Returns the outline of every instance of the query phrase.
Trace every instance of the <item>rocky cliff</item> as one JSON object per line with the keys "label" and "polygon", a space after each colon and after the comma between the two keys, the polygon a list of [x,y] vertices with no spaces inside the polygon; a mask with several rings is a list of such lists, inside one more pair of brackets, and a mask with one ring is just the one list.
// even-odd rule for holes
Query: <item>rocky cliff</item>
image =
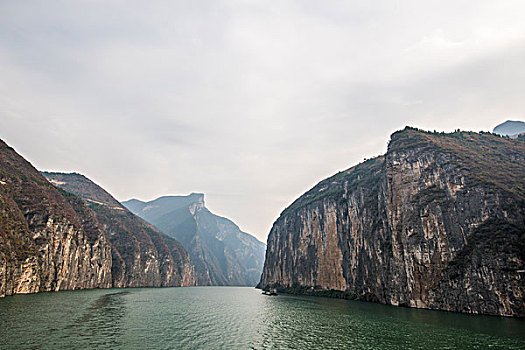
{"label": "rocky cliff", "polygon": [[[137,286],[177,286],[194,285],[193,266],[185,249],[175,240],[163,234],[128,211],[102,189],[80,175],[56,175],[55,184],[71,191],[54,186],[28,162],[0,140],[0,296],[47,291]],[[86,198],[84,200],[69,192],[74,192]],[[75,186],[88,192],[74,191]],[[72,179],[70,187],[65,179]],[[88,196],[89,191],[94,194],[93,199]]]}
{"label": "rocky cliff", "polygon": [[238,226],[229,220],[211,213],[205,206],[204,195],[194,193],[187,196],[165,196],[149,202],[131,200],[123,203],[130,210],[181,242],[188,251],[195,266],[198,284],[203,285],[242,285],[255,286],[260,279],[264,258],[265,245],[254,237],[240,230]]}
{"label": "rocky cliff", "polygon": [[486,133],[457,132],[450,134],[424,132],[410,128],[393,134],[386,154],[353,167],[321,182],[290,205],[275,222],[268,238],[265,266],[259,286],[263,288],[277,287],[285,291],[352,298],[396,305],[462,312],[524,317],[525,313],[525,186],[525,143],[523,139],[512,140]]}
{"label": "rocky cliff", "polygon": [[92,212],[76,197],[60,191],[51,185],[41,174],[4,142],[0,140],[0,296],[24,293],[92,288],[106,288],[112,286],[111,273],[112,260],[110,243],[98,224]]}
{"label": "rocky cliff", "polygon": [[154,287],[183,286],[190,286],[195,284],[194,273],[194,267],[187,252],[179,242],[161,232],[150,224],[130,212],[108,193],[83,175],[73,173],[71,174],[42,172],[44,176],[54,185],[83,199],[88,207],[93,211],[101,228],[105,233],[112,247],[112,279],[114,287],[133,287],[150,286]]}

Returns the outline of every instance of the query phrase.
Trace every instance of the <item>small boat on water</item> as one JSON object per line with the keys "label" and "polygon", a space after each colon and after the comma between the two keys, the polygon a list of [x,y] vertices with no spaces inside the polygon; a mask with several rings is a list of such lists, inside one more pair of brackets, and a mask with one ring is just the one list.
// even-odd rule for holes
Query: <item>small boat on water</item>
{"label": "small boat on water", "polygon": [[262,294],[272,296],[277,296],[278,294],[276,289],[270,289],[272,290],[263,291]]}

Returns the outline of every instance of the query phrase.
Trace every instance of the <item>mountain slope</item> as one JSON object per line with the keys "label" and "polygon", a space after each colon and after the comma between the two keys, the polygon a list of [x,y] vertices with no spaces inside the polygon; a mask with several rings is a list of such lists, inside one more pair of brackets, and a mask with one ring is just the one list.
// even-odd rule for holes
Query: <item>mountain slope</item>
{"label": "mountain slope", "polygon": [[113,287],[165,286],[185,286],[194,285],[194,274],[193,267],[188,254],[181,244],[171,237],[167,236],[126,209],[115,199],[103,189],[82,175],[74,173],[70,174],[42,172],[50,182],[64,190],[82,198],[93,212],[112,245],[113,262],[112,267]]}
{"label": "mountain slope", "polygon": [[92,288],[111,288],[111,246],[93,214],[80,199],[55,188],[28,162],[0,139],[0,296],[24,293]]}
{"label": "mountain slope", "polygon": [[133,199],[123,203],[126,207],[164,232],[180,241],[188,251],[195,265],[198,283],[202,285],[255,285],[259,280],[262,269],[264,258],[265,245],[250,235],[241,231],[237,225],[227,219],[213,214],[204,206],[204,195],[194,193],[187,196],[165,196],[149,202],[144,202]]}
{"label": "mountain slope", "polygon": [[525,142],[521,139],[512,140],[484,133],[458,132],[450,134],[424,132],[410,128],[393,134],[386,154],[367,161],[322,181],[286,208],[274,224],[269,236],[265,264],[260,284],[262,288],[275,287],[292,292],[334,295],[397,305],[472,313],[517,316],[525,316],[525,278],[520,271],[525,270]]}

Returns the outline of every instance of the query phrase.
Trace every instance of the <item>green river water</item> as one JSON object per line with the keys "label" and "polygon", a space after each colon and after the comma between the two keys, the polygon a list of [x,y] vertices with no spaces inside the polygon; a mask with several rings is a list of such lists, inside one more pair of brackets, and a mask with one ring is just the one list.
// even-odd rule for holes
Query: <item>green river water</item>
{"label": "green river water", "polygon": [[399,308],[371,303],[302,296],[281,295],[276,297],[262,295],[260,291],[253,288],[229,287],[193,287],[189,288],[140,288],[76,291],[13,296],[0,299],[0,349],[7,349],[525,349],[525,320],[496,317],[466,315],[434,311]]}

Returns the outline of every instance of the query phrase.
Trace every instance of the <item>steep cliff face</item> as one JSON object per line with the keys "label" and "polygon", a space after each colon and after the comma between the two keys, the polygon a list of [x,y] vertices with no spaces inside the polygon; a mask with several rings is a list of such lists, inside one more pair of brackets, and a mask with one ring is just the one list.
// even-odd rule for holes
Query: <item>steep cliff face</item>
{"label": "steep cliff face", "polygon": [[393,135],[386,155],[369,160],[321,182],[288,207],[274,224],[269,236],[265,264],[260,284],[262,288],[274,286],[292,291],[319,294],[335,289],[335,295],[397,305],[474,313],[515,316],[525,316],[525,276],[520,270],[525,270],[525,142],[486,134],[458,132],[451,134],[428,133],[408,128]]}
{"label": "steep cliff face", "polygon": [[86,208],[78,198],[62,193],[51,185],[41,174],[4,142],[0,140],[0,296],[43,291],[56,291],[65,289],[104,288],[111,287],[111,246],[90,210]]}
{"label": "steep cliff face", "polygon": [[[175,240],[165,235],[124,208],[105,191],[80,175],[46,174],[67,191],[56,187],[4,142],[0,140],[0,296],[24,293],[92,288],[155,286],[186,286],[195,284],[193,265],[186,250]],[[76,197],[75,192],[86,200]]]}
{"label": "steep cliff face", "polygon": [[130,212],[108,193],[103,189],[82,175],[44,172],[43,175],[54,185],[83,199],[88,207],[93,211],[97,220],[111,243],[113,260],[112,269],[113,287],[136,287],[147,286],[158,287],[195,285],[194,268],[188,253],[178,241],[164,234],[154,227]]}
{"label": "steep cliff face", "polygon": [[181,242],[188,251],[195,266],[198,285],[245,285],[254,286],[259,280],[262,269],[264,258],[265,245],[252,236],[242,231],[230,220],[213,214],[205,206],[204,195],[194,193],[187,196],[166,196],[147,203],[136,200],[132,200],[122,203],[133,212]]}

